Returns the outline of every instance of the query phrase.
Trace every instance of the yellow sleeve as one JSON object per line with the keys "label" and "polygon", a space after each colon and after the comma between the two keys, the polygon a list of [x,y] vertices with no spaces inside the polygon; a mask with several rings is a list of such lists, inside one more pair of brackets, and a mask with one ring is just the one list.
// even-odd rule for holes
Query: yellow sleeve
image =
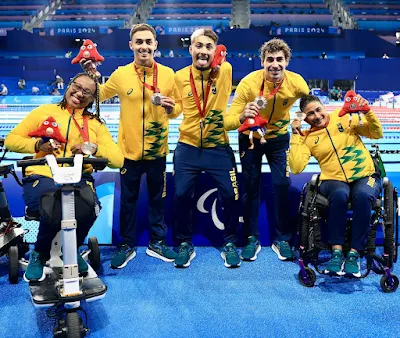
{"label": "yellow sleeve", "polygon": [[35,154],[35,145],[38,139],[34,139],[28,135],[31,132],[36,130],[40,125],[43,119],[43,115],[45,114],[45,109],[40,106],[27,115],[7,136],[5,140],[5,147],[9,150],[18,153],[22,153]]}
{"label": "yellow sleeve", "polygon": [[230,130],[238,129],[241,124],[239,118],[245,107],[248,102],[249,94],[247,88],[247,84],[242,80],[237,87],[235,93],[233,101],[228,111],[224,118],[224,128],[229,131]]}
{"label": "yellow sleeve", "polygon": [[308,164],[311,154],[310,150],[306,144],[304,144],[304,138],[297,134],[292,134],[290,142],[289,157],[289,164],[292,174],[298,174],[302,172]]}
{"label": "yellow sleeve", "polygon": [[97,151],[94,157],[104,158],[108,158],[108,166],[112,168],[121,168],[124,163],[124,157],[120,149],[117,144],[113,141],[112,137],[107,127],[102,123],[98,131],[97,140]]}
{"label": "yellow sleeve", "polygon": [[219,71],[223,72],[223,79],[222,83],[227,94],[230,96],[232,91],[232,67],[230,63],[228,62],[223,62],[221,65],[221,70]]}
{"label": "yellow sleeve", "polygon": [[307,83],[306,82],[299,74],[298,92],[298,97],[302,97],[309,94],[310,90]]}
{"label": "yellow sleeve", "polygon": [[113,97],[118,94],[117,90],[119,86],[118,85],[118,76],[117,72],[119,70],[117,70],[115,71],[114,71],[106,82],[105,84],[99,86],[100,88],[100,102],[102,102],[108,99]]}
{"label": "yellow sleeve", "polygon": [[362,127],[359,123],[359,118],[357,118],[354,125],[355,126],[354,128],[357,134],[371,139],[379,139],[383,137],[383,131],[382,126],[379,120],[375,114],[371,109],[368,113],[364,114],[365,120],[362,115],[361,113],[362,122],[363,120],[363,124]]}
{"label": "yellow sleeve", "polygon": [[172,119],[177,117],[181,114],[183,109],[182,104],[182,95],[180,89],[181,87],[182,89],[182,84],[180,81],[179,77],[175,74],[172,86],[173,86],[170,97],[175,100],[175,106],[173,110],[170,114],[167,114],[168,118]]}

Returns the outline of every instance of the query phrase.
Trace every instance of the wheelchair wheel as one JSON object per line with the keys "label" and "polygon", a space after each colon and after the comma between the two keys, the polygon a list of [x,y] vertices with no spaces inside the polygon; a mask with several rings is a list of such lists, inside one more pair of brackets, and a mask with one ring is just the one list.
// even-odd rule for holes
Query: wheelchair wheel
{"label": "wheelchair wheel", "polygon": [[100,252],[98,242],[96,237],[90,237],[88,240],[88,246],[91,252],[90,251],[89,256],[90,264],[95,271],[96,271],[100,268],[101,264],[100,259]]}
{"label": "wheelchair wheel", "polygon": [[18,247],[16,246],[11,246],[8,251],[8,261],[9,259],[8,266],[8,270],[9,282],[12,284],[16,284],[18,283],[19,273],[19,262]]}
{"label": "wheelchair wheel", "polygon": [[384,189],[384,219],[385,223],[384,236],[384,252],[389,255],[389,264],[392,265],[394,258],[394,249],[395,243],[394,241],[395,215],[394,199],[393,192],[393,186],[391,181],[388,182]]}
{"label": "wheelchair wheel", "polygon": [[82,327],[81,320],[77,312],[69,312],[66,317],[67,335],[68,338],[78,338],[82,337],[81,332],[81,325]]}
{"label": "wheelchair wheel", "polygon": [[307,280],[305,281],[303,277],[302,271],[300,270],[298,274],[298,279],[301,284],[306,287],[313,287],[315,283],[316,279],[316,274],[314,270],[308,267],[305,267],[306,277],[307,275]]}
{"label": "wheelchair wheel", "polygon": [[380,285],[382,289],[385,293],[392,293],[396,291],[398,287],[399,283],[399,280],[397,276],[393,274],[391,274],[392,280],[393,280],[393,284],[391,285],[388,279],[388,276],[386,275],[382,276],[381,280],[380,281]]}

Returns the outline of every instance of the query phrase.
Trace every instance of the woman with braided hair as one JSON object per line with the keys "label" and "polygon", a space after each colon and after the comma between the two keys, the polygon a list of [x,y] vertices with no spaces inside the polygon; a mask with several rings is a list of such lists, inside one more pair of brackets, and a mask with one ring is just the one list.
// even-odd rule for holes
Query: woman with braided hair
{"label": "woman with braided hair", "polygon": [[[11,151],[22,153],[35,154],[33,158],[41,158],[51,153],[57,157],[70,157],[76,154],[84,154],[108,159],[108,166],[115,168],[122,167],[124,159],[119,147],[115,144],[110,133],[100,117],[99,104],[99,92],[97,82],[86,73],[79,73],[71,80],[61,101],[57,104],[45,104],[36,108],[23,119],[10,133],[6,138],[5,145]],[[46,277],[43,270],[44,264],[49,258],[52,240],[60,228],[60,224],[56,222],[51,222],[41,215],[37,241],[25,274],[25,279],[32,281],[41,281]],[[31,213],[39,213],[40,197],[45,193],[57,190],[49,166],[32,166],[26,168],[26,176],[23,180],[23,195],[25,203]],[[95,202],[94,211],[91,217],[86,216],[81,219],[77,216],[78,227],[77,232],[77,242],[78,246],[82,245],[84,240],[97,217],[100,207],[94,187],[94,180],[91,175],[93,168],[89,166],[84,168],[79,186],[89,188]],[[82,275],[88,271],[87,263],[78,254],[78,265],[79,271]],[[33,139],[28,135],[36,132],[42,128],[47,135],[38,134],[42,137]],[[50,129],[58,129],[61,135],[60,140],[52,139],[50,135],[57,135]],[[89,110],[92,106],[96,100],[96,112],[92,114]]]}

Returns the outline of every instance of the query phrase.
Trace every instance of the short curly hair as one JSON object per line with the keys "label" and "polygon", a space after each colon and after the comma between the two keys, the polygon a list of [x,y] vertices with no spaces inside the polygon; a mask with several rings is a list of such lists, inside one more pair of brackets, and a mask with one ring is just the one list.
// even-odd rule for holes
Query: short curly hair
{"label": "short curly hair", "polygon": [[276,53],[280,51],[282,51],[284,54],[286,61],[289,61],[291,58],[291,51],[288,45],[284,40],[276,38],[274,38],[266,42],[261,46],[260,51],[260,57],[262,61],[265,59],[265,55],[267,54],[271,54]]}

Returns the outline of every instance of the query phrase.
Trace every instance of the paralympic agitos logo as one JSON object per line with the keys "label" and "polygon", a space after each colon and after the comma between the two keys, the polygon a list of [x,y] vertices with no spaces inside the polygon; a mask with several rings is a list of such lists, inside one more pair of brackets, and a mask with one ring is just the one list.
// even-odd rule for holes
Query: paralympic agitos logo
{"label": "paralympic agitos logo", "polygon": [[[217,210],[217,202],[218,198],[217,196],[215,197],[213,202],[212,203],[211,209],[210,211],[206,209],[205,205],[208,198],[212,195],[218,190],[217,188],[213,188],[203,193],[198,200],[196,205],[198,210],[199,211],[204,214],[207,214],[211,212],[211,217],[215,227],[219,229],[220,230],[225,230],[224,223],[219,219],[218,215]],[[239,217],[239,222],[243,222],[243,217]]]}

